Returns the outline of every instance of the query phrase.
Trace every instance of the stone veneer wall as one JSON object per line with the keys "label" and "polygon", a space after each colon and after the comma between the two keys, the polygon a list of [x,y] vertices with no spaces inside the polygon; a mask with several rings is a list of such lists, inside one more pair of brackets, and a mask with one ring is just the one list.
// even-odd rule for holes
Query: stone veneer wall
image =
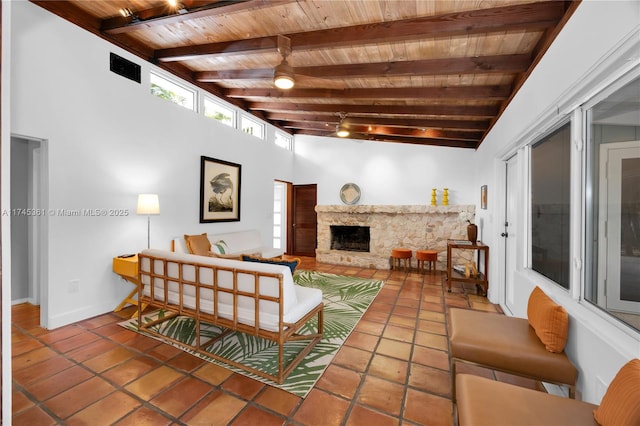
{"label": "stone veneer wall", "polygon": [[[473,224],[475,216],[475,205],[430,206],[414,205],[318,205],[315,209],[317,213],[317,239],[316,260],[326,263],[380,269],[390,269],[390,258],[391,250],[396,247],[408,248],[414,251],[412,266],[416,267],[415,251],[425,249],[438,251],[437,269],[446,270],[446,244],[448,239],[467,239],[466,227],[469,219]],[[334,250],[330,250],[330,225],[359,226],[370,226],[370,253]],[[453,256],[469,256],[465,261],[473,257],[473,251],[456,250]],[[455,257],[454,263],[461,262]]]}

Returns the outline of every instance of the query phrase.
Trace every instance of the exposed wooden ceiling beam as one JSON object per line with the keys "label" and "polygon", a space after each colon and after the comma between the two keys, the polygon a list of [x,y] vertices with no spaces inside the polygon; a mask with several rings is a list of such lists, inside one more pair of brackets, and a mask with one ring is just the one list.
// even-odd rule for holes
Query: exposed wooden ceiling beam
{"label": "exposed wooden ceiling beam", "polygon": [[458,99],[502,100],[508,98],[512,88],[508,85],[500,86],[474,86],[452,87],[408,87],[353,89],[293,89],[289,90],[265,89],[246,89],[242,88],[230,89],[226,90],[226,96],[233,98],[269,98],[276,99],[297,98],[366,99]]}
{"label": "exposed wooden ceiling beam", "polygon": [[[550,1],[538,3],[501,7],[394,21],[288,34],[283,34],[291,39],[291,48],[295,51],[349,46],[355,44],[360,45],[375,43],[428,38],[448,38],[460,35],[527,30],[543,30],[556,24],[561,18],[564,12],[563,2]],[[222,55],[255,53],[277,49],[276,36],[269,36],[243,40],[237,40],[191,46],[183,46],[157,50],[154,57],[161,61],[185,60],[204,55]]]}
{"label": "exposed wooden ceiling beam", "polygon": [[[348,117],[350,123],[369,126],[369,125],[426,128],[456,129],[474,131],[485,131],[489,125],[489,120],[450,120],[407,118],[398,118],[378,117],[370,116],[366,117],[351,115]],[[316,122],[322,125],[336,125],[340,119],[338,115],[334,113],[306,114],[302,113],[277,112],[270,112],[265,115],[269,120],[278,121],[305,122],[312,123]]]}
{"label": "exposed wooden ceiling beam", "polygon": [[[526,71],[531,62],[530,56],[525,54],[517,55],[498,55],[492,56],[434,59],[425,60],[333,65],[309,67],[294,67],[296,75],[323,78],[351,78],[410,75],[416,76],[425,75],[489,74],[494,73],[509,73],[516,74]],[[217,82],[225,80],[266,79],[273,78],[273,67],[264,69],[248,69],[207,71],[195,72],[195,79],[201,82]]]}
{"label": "exposed wooden ceiling beam", "polygon": [[307,104],[278,102],[256,102],[248,104],[249,109],[253,110],[274,111],[307,111],[313,113],[317,112],[375,114],[385,114],[393,116],[412,115],[455,116],[472,116],[486,118],[491,118],[497,113],[498,108],[494,106],[468,106],[446,105],[365,105],[333,104]]}
{"label": "exposed wooden ceiling beam", "polygon": [[149,28],[149,27],[179,23],[200,18],[237,12],[249,9],[280,4],[294,0],[221,0],[204,2],[200,1],[187,1],[182,2],[186,8],[179,11],[175,10],[171,10],[169,6],[161,6],[138,11],[132,10],[134,15],[130,17],[126,17],[118,16],[103,20],[100,27],[103,32],[109,34],[118,34],[127,33],[138,30],[140,27]]}
{"label": "exposed wooden ceiling beam", "polygon": [[[374,135],[387,135],[402,136],[424,138],[433,138],[459,140],[478,141],[482,138],[484,132],[469,132],[426,128],[422,129],[394,127],[376,126],[358,125],[346,119],[345,121],[351,132]],[[282,124],[283,128],[300,130],[335,131],[335,126],[328,126],[321,123],[297,122],[287,122]]]}
{"label": "exposed wooden ceiling beam", "polygon": [[[357,134],[353,133],[347,139],[366,140],[373,141],[390,142],[405,143],[423,145],[428,145],[452,147],[471,149],[477,148],[478,143],[474,141],[465,141],[428,138],[418,138],[398,136],[390,136],[368,135]],[[343,139],[329,133],[311,130],[302,130],[296,133],[298,134],[311,135],[315,136],[334,137],[338,139]]]}

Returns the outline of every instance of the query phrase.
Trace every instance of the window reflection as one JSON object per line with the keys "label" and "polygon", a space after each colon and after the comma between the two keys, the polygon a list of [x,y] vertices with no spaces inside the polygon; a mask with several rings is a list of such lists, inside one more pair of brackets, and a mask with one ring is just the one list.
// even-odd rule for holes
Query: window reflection
{"label": "window reflection", "polygon": [[585,299],[605,310],[615,317],[640,331],[640,78],[637,78],[597,103],[587,113],[588,134],[587,239],[587,263],[590,267],[585,290]]}

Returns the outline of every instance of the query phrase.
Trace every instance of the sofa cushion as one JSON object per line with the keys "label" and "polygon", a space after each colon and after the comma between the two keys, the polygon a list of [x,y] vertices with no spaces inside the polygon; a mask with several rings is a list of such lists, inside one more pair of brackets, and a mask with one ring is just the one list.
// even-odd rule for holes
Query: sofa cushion
{"label": "sofa cushion", "polygon": [[564,308],[556,303],[543,292],[540,288],[536,286],[529,297],[527,309],[527,313],[528,321],[535,331],[537,336],[543,343],[548,351],[556,353],[563,352],[568,336],[568,315]]}
{"label": "sofa cushion", "polygon": [[547,350],[525,318],[510,317],[500,314],[451,307],[449,320],[451,357],[491,367],[548,382],[574,384],[577,376],[577,371],[564,352],[560,353],[553,353]]}
{"label": "sofa cushion", "polygon": [[594,418],[601,426],[618,425],[640,425],[640,359],[633,359],[625,364],[616,375],[607,390],[598,408],[594,410]]}
{"label": "sofa cushion", "polygon": [[549,394],[544,392],[469,374],[457,374],[455,378],[456,382],[456,395],[459,426],[489,425],[494,426],[541,426],[546,425],[581,426],[597,426],[592,414],[597,405]]}
{"label": "sofa cushion", "polygon": [[251,256],[246,255],[242,255],[241,261],[255,262],[271,264],[282,265],[286,266],[290,268],[292,274],[294,273],[296,268],[300,262],[300,259],[297,258],[290,261],[282,260],[269,259]]}
{"label": "sofa cushion", "polygon": [[196,235],[184,235],[185,242],[190,254],[200,255],[207,256],[211,250],[211,244],[208,238],[206,233]]}

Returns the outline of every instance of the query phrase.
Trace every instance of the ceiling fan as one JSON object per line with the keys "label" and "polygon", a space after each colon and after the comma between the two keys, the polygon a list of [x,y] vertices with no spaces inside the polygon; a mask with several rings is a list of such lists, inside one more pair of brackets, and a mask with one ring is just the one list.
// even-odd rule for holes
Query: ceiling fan
{"label": "ceiling fan", "polygon": [[277,49],[282,58],[280,63],[274,69],[274,73],[273,82],[276,87],[283,90],[291,89],[297,83],[307,83],[316,86],[319,84],[325,87],[338,88],[345,88],[344,83],[334,79],[328,79],[299,74],[295,72],[294,67],[288,62],[288,58],[292,55],[291,40],[289,37],[282,35],[277,35]]}

